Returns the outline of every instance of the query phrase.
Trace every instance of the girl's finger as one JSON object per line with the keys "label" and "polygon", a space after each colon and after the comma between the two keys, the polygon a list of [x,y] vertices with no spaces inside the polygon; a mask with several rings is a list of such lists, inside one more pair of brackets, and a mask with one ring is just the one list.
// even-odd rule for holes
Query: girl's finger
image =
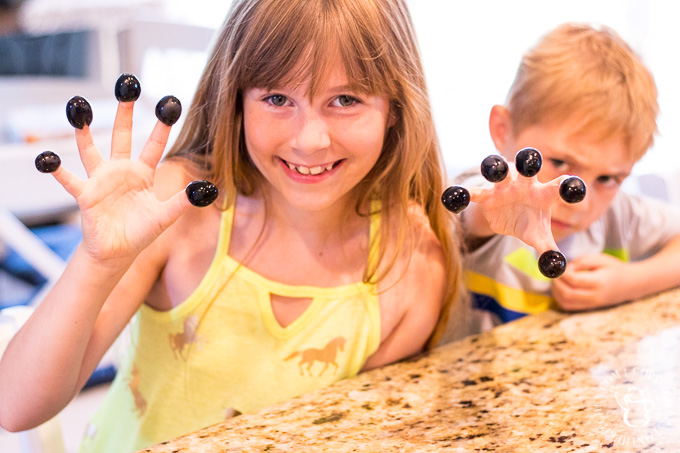
{"label": "girl's finger", "polygon": [[171,127],[158,120],[140,155],[139,159],[150,167],[155,168],[158,164],[163,154],[165,147],[167,144]]}
{"label": "girl's finger", "polygon": [[82,192],[84,182],[79,178],[61,166],[51,173],[54,177],[64,188],[70,195],[77,199]]}
{"label": "girl's finger", "polygon": [[119,102],[114,124],[111,147],[111,160],[120,158],[129,159],[131,153],[133,112],[134,102]]}
{"label": "girl's finger", "polygon": [[90,176],[103,161],[102,157],[95,145],[90,131],[89,126],[85,125],[82,129],[75,128],[76,141],[80,156],[82,162],[88,176]]}
{"label": "girl's finger", "polygon": [[163,230],[164,230],[174,223],[184,212],[192,206],[188,199],[184,190],[182,190],[163,203],[166,208],[159,220],[159,222]]}

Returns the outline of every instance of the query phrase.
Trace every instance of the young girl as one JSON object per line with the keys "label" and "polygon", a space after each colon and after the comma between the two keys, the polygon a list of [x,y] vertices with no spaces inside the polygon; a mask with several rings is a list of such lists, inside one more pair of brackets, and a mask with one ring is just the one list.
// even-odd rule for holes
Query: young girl
{"label": "young girl", "polygon": [[[460,258],[453,217],[441,206],[442,166],[415,38],[406,5],[402,0],[352,1],[236,0],[228,14],[178,140],[157,169],[171,127],[159,122],[137,161],[130,161],[132,102],[119,103],[109,162],[101,159],[87,126],[74,131],[88,179],[80,180],[61,167],[52,174],[79,203],[84,238],[60,280],[9,345],[0,365],[0,425],[13,431],[34,427],[55,415],[78,393],[96,365],[136,312],[129,354],[85,437],[82,451],[128,452],[270,405],[369,369],[407,357],[436,342],[460,287]],[[207,208],[192,207],[182,189],[194,179],[209,179],[220,189],[221,199]]]}

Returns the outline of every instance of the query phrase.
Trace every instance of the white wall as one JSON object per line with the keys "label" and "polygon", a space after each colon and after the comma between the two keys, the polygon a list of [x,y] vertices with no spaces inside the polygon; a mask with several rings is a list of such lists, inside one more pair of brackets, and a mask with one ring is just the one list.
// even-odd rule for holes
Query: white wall
{"label": "white wall", "polygon": [[660,134],[653,149],[640,162],[636,171],[643,172],[680,167],[680,159],[676,152],[680,138],[680,113],[677,108],[680,92],[678,85],[680,66],[676,62],[675,48],[680,39],[677,20],[680,3],[659,0],[573,0],[565,3],[537,0],[482,0],[465,2],[437,0],[408,0],[418,35],[429,85],[435,118],[449,171],[476,165],[493,150],[487,127],[488,114],[492,105],[504,102],[522,53],[534,44],[541,35],[562,22],[595,22],[615,28],[642,57],[655,76],[659,90],[660,113],[659,122]]}
{"label": "white wall", "polygon": [[[487,128],[488,113],[493,104],[503,103],[522,53],[535,43],[541,35],[560,23],[569,21],[602,23],[616,29],[642,57],[655,75],[660,95],[659,135],[655,146],[639,164],[636,171],[642,173],[680,168],[680,161],[675,151],[680,141],[680,113],[677,108],[680,100],[680,65],[676,64],[675,44],[680,42],[680,28],[677,23],[680,2],[664,0],[572,0],[568,2],[537,0],[407,0],[413,18],[421,49],[436,122],[449,173],[480,163],[481,159],[493,151]],[[230,4],[228,0],[124,0],[124,6],[145,5],[145,15],[157,11],[178,20],[195,24],[219,27]],[[28,0],[34,7],[32,15],[41,9],[51,9],[49,17],[54,17],[54,10],[81,3],[75,0]],[[194,87],[199,73],[200,59],[195,59],[186,67],[186,87]],[[121,11],[121,0],[90,0],[88,9],[119,7]],[[158,83],[145,78],[145,87],[162,89],[166,80],[159,75]],[[157,56],[149,67],[162,67]]]}

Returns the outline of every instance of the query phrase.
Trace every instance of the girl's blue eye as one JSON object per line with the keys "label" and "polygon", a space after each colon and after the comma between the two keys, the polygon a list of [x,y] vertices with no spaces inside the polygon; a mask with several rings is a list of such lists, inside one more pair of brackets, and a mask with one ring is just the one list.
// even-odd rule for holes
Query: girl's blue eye
{"label": "girl's blue eye", "polygon": [[268,97],[267,96],[267,100],[273,105],[278,106],[283,106],[287,103],[287,98],[282,95],[276,94]]}
{"label": "girl's blue eye", "polygon": [[343,107],[349,107],[357,103],[358,101],[357,99],[351,96],[345,95],[341,95],[337,97],[338,104]]}

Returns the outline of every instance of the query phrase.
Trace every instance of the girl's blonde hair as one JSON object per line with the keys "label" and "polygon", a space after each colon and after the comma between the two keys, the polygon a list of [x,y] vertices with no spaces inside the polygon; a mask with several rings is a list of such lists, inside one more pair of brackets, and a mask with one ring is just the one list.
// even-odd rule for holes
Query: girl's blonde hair
{"label": "girl's blonde hair", "polygon": [[279,86],[308,82],[310,98],[328,76],[335,56],[339,55],[344,63],[348,80],[353,89],[363,93],[385,95],[389,98],[393,123],[386,133],[384,145],[378,161],[358,188],[357,214],[370,198],[381,200],[381,237],[388,238],[391,225],[400,225],[395,253],[386,258],[382,241],[380,250],[381,276],[368,267],[364,276],[364,281],[376,281],[395,263],[397,255],[406,243],[412,246],[417,238],[409,238],[410,226],[409,208],[414,202],[423,207],[432,228],[444,249],[448,274],[446,298],[440,321],[428,344],[434,344],[443,331],[451,305],[461,291],[461,260],[458,227],[454,218],[444,210],[440,200],[445,179],[417,44],[408,9],[403,0],[235,0],[232,6],[201,79],[183,128],[168,158],[182,157],[192,160],[223,192],[228,206],[238,194],[251,195],[262,182],[262,176],[251,161],[244,143],[242,98],[244,90],[254,87],[271,89]]}
{"label": "girl's blonde hair", "polygon": [[657,90],[651,73],[629,46],[615,31],[605,26],[597,27],[585,24],[563,24],[544,36],[537,45],[524,55],[509,93],[507,106],[512,117],[513,133],[517,135],[529,126],[540,123],[578,119],[581,125],[578,131],[595,135],[596,139],[623,138],[630,157],[636,160],[642,157],[652,144],[657,131],[656,118],[658,113]]}

